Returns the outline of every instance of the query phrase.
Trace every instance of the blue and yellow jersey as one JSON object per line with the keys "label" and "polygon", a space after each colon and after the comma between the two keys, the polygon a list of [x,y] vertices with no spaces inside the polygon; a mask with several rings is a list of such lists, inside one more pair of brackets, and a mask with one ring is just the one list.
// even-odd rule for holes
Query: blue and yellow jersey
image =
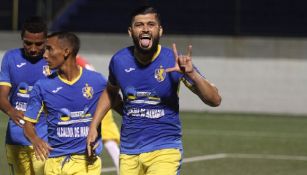
{"label": "blue and yellow jersey", "polygon": [[[29,61],[23,54],[23,49],[14,49],[5,53],[5,54],[2,60],[0,76],[0,85],[5,86],[10,86],[11,88],[9,99],[12,106],[19,110],[24,111],[26,110],[27,104],[29,98],[29,94],[32,89],[35,82],[39,79],[46,78],[50,73],[48,66],[45,60],[42,58],[34,63]],[[25,137],[23,133],[23,129],[15,124],[12,120],[9,120],[7,128],[6,139],[6,143],[14,145],[32,145]],[[36,129],[38,133],[41,138],[46,139],[47,135],[47,127],[45,123],[46,118],[43,114],[40,118],[41,122],[39,122],[40,124],[36,125]]]}
{"label": "blue and yellow jersey", "polygon": [[[62,78],[56,73],[55,73],[47,79],[38,80],[30,94],[29,104],[25,116],[25,120],[35,123],[39,121],[40,112],[44,110],[47,111],[48,135],[48,142],[50,146],[54,148],[51,152],[50,157],[55,157],[72,154],[84,154],[86,151],[86,138],[88,134],[89,126],[95,111],[98,100],[102,92],[106,86],[106,79],[99,73],[80,68],[80,76],[72,81],[68,81]],[[99,137],[100,142],[101,144],[101,139]]]}
{"label": "blue and yellow jersey", "polygon": [[176,66],[173,50],[159,46],[157,52],[154,56],[150,65],[141,65],[133,55],[133,47],[129,47],[121,50],[112,57],[109,67],[109,80],[110,84],[120,87],[123,95],[124,103],[124,112],[121,129],[121,139],[120,143],[121,149],[121,153],[126,154],[138,154],[166,148],[182,148],[181,134],[181,124],[179,118],[179,100],[178,93],[180,81],[184,79],[184,75],[178,72],[166,73],[165,69]]}

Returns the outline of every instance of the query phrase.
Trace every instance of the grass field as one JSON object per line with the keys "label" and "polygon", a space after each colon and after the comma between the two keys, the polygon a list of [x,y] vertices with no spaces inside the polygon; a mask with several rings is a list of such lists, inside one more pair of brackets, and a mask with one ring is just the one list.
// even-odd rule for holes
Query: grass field
{"label": "grass field", "polygon": [[[184,157],[181,174],[184,175],[307,175],[307,117],[299,116],[256,114],[242,114],[214,113],[182,112],[181,117],[183,127]],[[1,174],[8,174],[4,146],[5,131],[7,118],[1,114],[0,135],[1,139],[0,156],[1,159],[0,164]],[[103,153],[103,174],[113,175],[117,174],[112,169],[112,162],[106,153]],[[118,123],[120,119],[117,118]]]}

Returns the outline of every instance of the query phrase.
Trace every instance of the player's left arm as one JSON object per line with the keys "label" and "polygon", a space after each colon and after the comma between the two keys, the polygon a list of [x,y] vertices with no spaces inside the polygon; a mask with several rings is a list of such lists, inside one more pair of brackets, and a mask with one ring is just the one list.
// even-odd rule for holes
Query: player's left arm
{"label": "player's left arm", "polygon": [[192,63],[192,47],[193,46],[189,45],[187,55],[178,55],[177,49],[175,44],[173,44],[173,50],[176,62],[174,67],[170,68],[167,69],[166,72],[178,71],[184,74],[184,76],[191,81],[189,89],[192,89],[193,92],[199,96],[199,97],[204,103],[213,107],[219,106],[221,102],[221,97],[219,94],[218,90],[215,85],[214,85],[204,78],[195,68]]}
{"label": "player's left arm", "polygon": [[87,139],[87,147],[88,155],[92,157],[92,153],[95,148],[97,144],[96,143],[98,134],[97,129],[102,120],[107,113],[112,107],[116,105],[115,103],[119,89],[117,87],[113,86],[110,84],[108,84],[106,88],[102,93],[98,101],[98,103],[92,120],[90,125],[88,134]]}
{"label": "player's left arm", "polygon": [[[218,90],[215,85],[211,83],[206,79],[198,72],[194,69],[192,72],[184,74],[193,82],[189,88],[193,92],[198,95],[201,100],[206,104],[213,107],[219,106],[221,102],[221,97],[218,92]],[[185,85],[187,86],[186,82]]]}

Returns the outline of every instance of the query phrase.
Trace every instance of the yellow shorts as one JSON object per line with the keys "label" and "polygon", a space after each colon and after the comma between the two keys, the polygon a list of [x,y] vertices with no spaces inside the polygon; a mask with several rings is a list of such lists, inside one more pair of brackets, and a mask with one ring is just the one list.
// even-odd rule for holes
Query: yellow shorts
{"label": "yellow shorts", "polygon": [[77,175],[100,175],[101,173],[101,159],[97,156],[96,155],[96,160],[92,162],[87,159],[85,155],[71,155],[69,156],[64,156],[53,158],[49,158],[46,160],[44,173],[47,175],[72,175],[70,174]]}
{"label": "yellow shorts", "polygon": [[31,146],[14,145],[10,145],[6,144],[6,151],[10,174],[13,175],[34,175],[32,174],[39,175],[43,175],[44,167],[45,162],[36,159],[33,147]]}
{"label": "yellow shorts", "polygon": [[181,163],[182,155],[181,151],[178,149],[163,149],[161,150],[157,150],[152,152],[144,153],[136,155],[131,155],[121,154],[120,157],[120,174],[123,175],[175,175],[179,174],[180,167]]}
{"label": "yellow shorts", "polygon": [[115,140],[119,145],[120,137],[119,130],[114,120],[111,109],[106,115],[102,121],[101,128],[102,139],[105,140]]}

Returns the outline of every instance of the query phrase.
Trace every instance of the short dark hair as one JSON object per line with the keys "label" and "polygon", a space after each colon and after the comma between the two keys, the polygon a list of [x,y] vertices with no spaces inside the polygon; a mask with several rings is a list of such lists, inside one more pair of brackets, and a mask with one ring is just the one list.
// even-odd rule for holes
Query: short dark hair
{"label": "short dark hair", "polygon": [[156,17],[160,25],[161,23],[161,19],[160,15],[157,10],[154,7],[146,5],[144,6],[142,6],[134,10],[131,14],[131,19],[130,17],[131,21],[130,23],[131,25],[133,21],[135,16],[139,15],[152,14],[156,14]]}
{"label": "short dark hair", "polygon": [[47,36],[49,37],[47,38],[56,37],[60,40],[62,40],[66,42],[70,45],[71,48],[72,46],[72,55],[75,56],[77,55],[80,48],[80,40],[77,35],[76,35],[73,33],[69,32],[65,32],[61,31],[62,32],[57,32],[51,33],[51,34]]}
{"label": "short dark hair", "polygon": [[47,25],[43,19],[41,17],[37,16],[32,16],[28,18],[27,18],[24,23],[22,27],[21,34],[22,39],[26,31],[30,32],[31,33],[39,33],[43,32],[46,38],[47,36],[48,30]]}

